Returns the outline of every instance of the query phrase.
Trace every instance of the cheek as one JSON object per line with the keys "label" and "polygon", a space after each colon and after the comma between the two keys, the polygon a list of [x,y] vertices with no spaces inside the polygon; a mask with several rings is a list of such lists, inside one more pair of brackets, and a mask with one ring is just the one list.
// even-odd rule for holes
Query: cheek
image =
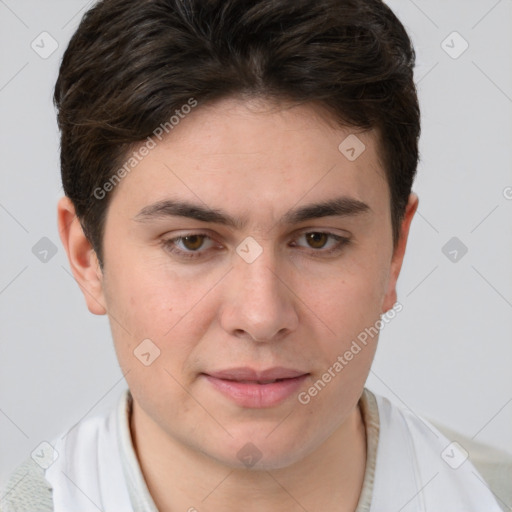
{"label": "cheek", "polygon": [[[115,269],[109,275],[107,302],[111,306],[110,311],[123,318],[133,336],[138,338],[152,336],[158,339],[163,339],[170,335],[173,330],[179,329],[181,322],[195,312],[197,305],[201,303],[215,283],[215,276],[196,276],[188,269],[178,272],[165,262],[160,261],[142,261],[138,258]],[[203,317],[198,317],[199,322]]]}
{"label": "cheek", "polygon": [[[176,296],[176,292],[163,281],[155,278],[150,272],[131,272],[124,271],[120,269],[111,269],[107,276],[105,291],[105,296],[114,345],[122,370],[138,373],[144,369],[144,360],[161,361],[168,351],[168,344],[166,340],[171,336],[182,315]],[[152,378],[151,372],[146,372],[145,378]],[[126,269],[134,270],[134,266],[126,265]]]}
{"label": "cheek", "polygon": [[[323,373],[330,368],[338,361],[336,368],[332,369],[336,376],[328,386],[333,392],[335,388],[340,393],[345,389],[349,392],[363,385],[367,375],[376,350],[379,331],[378,327],[386,288],[388,269],[383,262],[373,258],[366,261],[361,259],[337,273],[332,274],[337,277],[323,280],[322,285],[310,286],[311,311],[321,320],[323,325],[322,330],[326,334],[317,336],[317,346]],[[341,356],[343,361],[337,359]]]}
{"label": "cheek", "polygon": [[366,262],[361,259],[357,262],[352,262],[330,272],[329,276],[320,280],[314,281],[305,286],[303,294],[307,299],[313,311],[318,313],[321,318],[325,318],[329,325],[336,334],[341,334],[351,327],[364,326],[371,320],[372,324],[380,314],[382,302],[386,293],[389,269],[381,262],[373,261]]}
{"label": "cheek", "polygon": [[316,293],[315,311],[329,329],[327,336],[317,336],[317,350],[315,357],[319,363],[312,387],[305,390],[311,401],[311,407],[317,411],[319,417],[323,417],[321,411],[339,421],[347,412],[347,407],[355,405],[366,380],[376,351],[379,334],[380,307],[383,295],[384,281],[378,273],[373,274],[366,272],[332,282],[324,288],[323,293]]}

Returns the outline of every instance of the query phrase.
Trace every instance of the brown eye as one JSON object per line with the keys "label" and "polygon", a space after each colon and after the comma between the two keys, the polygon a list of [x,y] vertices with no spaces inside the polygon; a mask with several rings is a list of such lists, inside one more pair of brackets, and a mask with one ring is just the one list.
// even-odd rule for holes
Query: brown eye
{"label": "brown eye", "polygon": [[215,246],[215,242],[211,237],[203,233],[185,233],[184,235],[168,239],[162,239],[162,245],[165,250],[178,259],[194,259],[198,260],[209,257],[207,255],[212,255],[213,249],[221,250],[223,247]]}
{"label": "brown eye", "polygon": [[323,248],[326,244],[329,238],[329,234],[325,233],[317,232],[307,233],[305,236],[308,243],[312,248],[319,249]]}
{"label": "brown eye", "polygon": [[194,251],[200,249],[203,244],[204,240],[207,237],[204,235],[189,235],[187,236],[181,237],[181,241],[183,245],[186,249]]}
{"label": "brown eye", "polygon": [[308,232],[304,232],[296,239],[302,241],[299,243],[293,241],[292,246],[297,246],[303,249],[309,249],[308,254],[315,256],[333,256],[342,252],[343,248],[350,244],[351,240],[347,237],[342,236],[329,232],[312,231]]}

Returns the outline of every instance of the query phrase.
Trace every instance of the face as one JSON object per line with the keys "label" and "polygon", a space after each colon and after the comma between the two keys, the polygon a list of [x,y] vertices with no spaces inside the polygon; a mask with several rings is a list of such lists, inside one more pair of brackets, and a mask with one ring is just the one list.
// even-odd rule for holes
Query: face
{"label": "face", "polygon": [[366,149],[355,159],[350,151],[343,153],[338,146],[355,131],[336,126],[311,105],[282,108],[262,101],[243,101],[231,98],[192,111],[116,186],[108,211],[104,236],[104,268],[99,280],[96,305],[89,299],[90,310],[99,314],[97,302],[104,304],[109,316],[117,355],[141,416],[174,441],[231,466],[241,466],[240,449],[260,451],[263,468],[285,467],[310,454],[353,415],[375,353],[377,338],[357,342],[362,332],[378,323],[380,315],[392,307],[396,299],[395,284],[404,252],[393,250],[388,186],[377,152],[376,133],[356,133]]}

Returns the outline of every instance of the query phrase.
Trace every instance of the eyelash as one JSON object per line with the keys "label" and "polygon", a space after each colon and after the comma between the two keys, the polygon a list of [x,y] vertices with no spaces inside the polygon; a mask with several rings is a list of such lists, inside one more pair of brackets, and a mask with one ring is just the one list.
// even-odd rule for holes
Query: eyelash
{"label": "eyelash", "polygon": [[[209,240],[213,240],[207,233],[187,233],[178,237],[162,240],[162,244],[167,251],[180,257],[188,259],[195,259],[204,257],[205,252],[199,249],[196,251],[186,251],[176,248],[176,244],[188,236],[202,236]],[[309,253],[314,256],[327,256],[341,251],[343,247],[347,246],[351,243],[351,239],[330,232],[322,231],[308,231],[300,234],[298,238],[310,234],[321,234],[326,235],[330,238],[336,240],[337,244],[332,248],[327,250],[321,249],[310,249]]]}

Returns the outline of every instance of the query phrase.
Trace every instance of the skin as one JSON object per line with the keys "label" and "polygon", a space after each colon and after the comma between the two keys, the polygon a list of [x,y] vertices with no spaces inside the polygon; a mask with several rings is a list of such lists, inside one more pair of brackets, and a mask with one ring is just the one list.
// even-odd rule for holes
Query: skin
{"label": "skin", "polygon": [[[336,125],[322,109],[313,105],[291,106],[259,99],[229,98],[195,109],[116,186],[106,218],[103,271],[81,228],[68,197],[58,203],[59,230],[74,275],[92,313],[109,316],[116,352],[135,402],[131,424],[133,442],[147,485],[159,510],[239,511],[355,510],[365,472],[366,436],[358,403],[378,344],[376,336],[306,406],[298,402],[296,393],[276,406],[256,409],[240,406],[218,392],[200,373],[243,366],[261,369],[277,366],[298,369],[309,374],[299,391],[307,390],[348,349],[354,339],[396,303],[396,284],[404,255],[410,224],[418,205],[417,195],[411,194],[402,224],[399,243],[393,248],[388,187],[379,157],[377,133],[371,130],[364,133]],[[149,205],[171,197],[222,211],[245,224],[235,227],[177,216],[140,221],[136,214]],[[369,209],[353,215],[319,217],[292,224],[281,223],[287,211],[342,196],[365,202]],[[352,163],[337,148],[353,132],[367,146],[364,152]],[[160,356],[146,367],[134,355],[134,350],[147,337],[160,349]],[[250,264],[236,253],[237,246],[250,235],[264,251]],[[262,459],[248,469],[236,455],[249,442],[258,448]],[[336,239],[318,234],[313,242],[305,234],[324,232],[348,238],[349,242],[329,255],[326,251],[336,247]],[[188,234],[207,234],[210,238],[192,238],[164,246],[161,241]],[[169,251],[169,247],[203,254],[189,259]]]}

